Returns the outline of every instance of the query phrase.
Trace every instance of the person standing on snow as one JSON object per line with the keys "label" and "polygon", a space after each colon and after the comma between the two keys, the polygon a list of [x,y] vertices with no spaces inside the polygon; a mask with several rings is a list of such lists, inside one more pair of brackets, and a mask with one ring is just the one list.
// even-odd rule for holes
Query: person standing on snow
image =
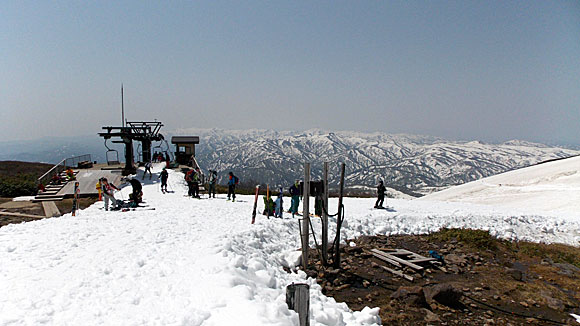
{"label": "person standing on snow", "polygon": [[213,194],[213,198],[215,198],[216,191],[217,175],[217,171],[213,170],[210,170],[209,183],[209,188],[208,192],[209,198],[212,198],[212,194]]}
{"label": "person standing on snow", "polygon": [[386,188],[383,184],[383,180],[379,181],[379,185],[377,187],[377,193],[378,197],[376,202],[374,208],[384,208],[383,205],[385,196]]}
{"label": "person standing on snow", "polygon": [[150,180],[152,177],[152,172],[151,170],[152,164],[151,162],[147,162],[146,164],[145,162],[145,170],[143,175],[143,179],[145,179],[146,173],[149,172],[150,176]]}
{"label": "person standing on snow", "polygon": [[280,191],[277,198],[275,202],[275,217],[283,218],[283,189],[281,188],[278,190]]}
{"label": "person standing on snow", "polygon": [[102,177],[101,181],[101,185],[104,199],[105,210],[108,211],[109,201],[111,201],[113,206],[112,209],[114,209],[117,207],[117,203],[115,198],[114,195],[114,190],[121,190],[112,184],[109,184],[107,179]]}
{"label": "person standing on snow", "polygon": [[191,169],[185,174],[185,179],[187,183],[188,187],[188,196],[193,196],[194,191],[193,188],[193,177],[194,171],[195,170]]}
{"label": "person standing on snow", "polygon": [[196,168],[193,173],[192,177],[193,197],[198,198],[200,198],[199,192],[200,172],[199,168]]}
{"label": "person standing on snow", "polygon": [[167,187],[168,173],[166,169],[167,168],[163,168],[161,174],[160,172],[161,186],[161,190],[167,192]]}
{"label": "person standing on snow", "polygon": [[229,201],[231,196],[233,202],[234,200],[235,202],[235,188],[239,181],[238,177],[237,177],[232,173],[234,172],[229,172],[228,189],[228,199]]}
{"label": "person standing on snow", "polygon": [[291,204],[290,211],[288,212],[292,213],[292,217],[294,217],[294,215],[298,213],[298,208],[300,200],[299,195],[300,197],[300,191],[299,184],[300,180],[296,180],[294,184],[289,188],[289,192],[291,197]]}

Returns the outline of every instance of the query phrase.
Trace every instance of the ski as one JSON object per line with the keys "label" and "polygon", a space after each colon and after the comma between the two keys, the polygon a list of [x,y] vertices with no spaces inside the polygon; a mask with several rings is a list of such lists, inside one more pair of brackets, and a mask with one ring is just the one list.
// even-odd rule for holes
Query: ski
{"label": "ski", "polygon": [[255,222],[257,206],[259,192],[260,186],[258,185],[257,184],[255,194],[254,207],[253,205],[252,219],[251,224],[254,224]]}
{"label": "ski", "polygon": [[148,208],[146,207],[142,208],[136,207],[138,208],[125,208],[121,209],[122,212],[133,211],[142,211],[151,210],[155,210],[155,208]]}
{"label": "ski", "polygon": [[77,180],[74,185],[73,201],[72,208],[72,216],[76,216],[76,212],[78,204],[78,195],[80,191],[79,187],[79,183]]}

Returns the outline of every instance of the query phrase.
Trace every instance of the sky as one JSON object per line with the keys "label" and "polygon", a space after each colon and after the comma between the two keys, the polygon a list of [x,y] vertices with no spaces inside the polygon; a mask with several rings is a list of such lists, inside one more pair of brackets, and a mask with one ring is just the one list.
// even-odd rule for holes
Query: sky
{"label": "sky", "polygon": [[165,124],[164,130],[195,127],[199,128],[300,130],[312,128],[433,135],[455,140],[477,140],[497,142],[513,139],[580,145],[580,1],[166,1],[1,1],[0,12],[0,136],[5,140],[97,134],[103,125],[121,125],[121,83],[124,87],[125,116],[129,121],[157,119]]}

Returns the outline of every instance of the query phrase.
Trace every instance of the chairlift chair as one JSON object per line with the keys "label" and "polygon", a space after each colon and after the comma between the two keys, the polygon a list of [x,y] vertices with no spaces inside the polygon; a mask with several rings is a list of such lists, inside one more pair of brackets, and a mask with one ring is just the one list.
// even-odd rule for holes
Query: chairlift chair
{"label": "chairlift chair", "polygon": [[118,152],[117,150],[109,148],[107,144],[108,139],[105,139],[105,140],[104,144],[107,149],[106,154],[106,158],[108,166],[109,165],[118,165],[120,164]]}

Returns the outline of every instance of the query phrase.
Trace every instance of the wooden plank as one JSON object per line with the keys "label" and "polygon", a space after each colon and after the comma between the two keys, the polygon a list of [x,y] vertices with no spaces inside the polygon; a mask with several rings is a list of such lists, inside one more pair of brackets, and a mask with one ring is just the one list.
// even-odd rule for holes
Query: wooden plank
{"label": "wooden plank", "polygon": [[414,263],[420,263],[427,262],[436,261],[436,259],[428,257],[423,257],[419,258],[416,258],[409,260],[409,262]]}
{"label": "wooden plank", "polygon": [[373,256],[381,260],[392,264],[400,268],[402,268],[402,265],[396,261],[389,258],[382,254],[383,253],[375,249],[372,249],[371,252]]}
{"label": "wooden plank", "polygon": [[375,249],[371,250],[374,252],[376,251],[380,254],[381,254],[385,257],[395,261],[401,264],[403,264],[412,268],[416,270],[422,271],[424,268],[418,265],[411,263],[408,261],[387,253],[379,251]]}
{"label": "wooden plank", "polygon": [[379,266],[385,270],[403,278],[404,278],[412,282],[414,279],[413,277],[405,274],[400,271],[394,270],[385,266],[379,265]]}
{"label": "wooden plank", "polygon": [[45,216],[35,215],[18,213],[8,212],[1,211],[3,212],[0,212],[0,217],[1,215],[8,216],[26,217],[30,218],[41,219],[45,218]]}
{"label": "wooden plank", "polygon": [[54,201],[43,201],[42,204],[45,214],[46,217],[54,217],[59,216],[61,215],[59,210]]}

